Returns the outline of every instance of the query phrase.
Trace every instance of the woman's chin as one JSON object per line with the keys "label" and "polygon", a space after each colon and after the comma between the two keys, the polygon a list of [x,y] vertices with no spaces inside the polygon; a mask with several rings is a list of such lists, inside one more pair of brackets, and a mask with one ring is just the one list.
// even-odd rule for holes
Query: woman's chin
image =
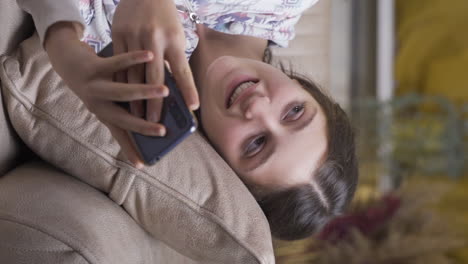
{"label": "woman's chin", "polygon": [[230,56],[223,56],[216,58],[208,67],[206,73],[206,78],[210,79],[215,78],[215,81],[221,81],[224,76],[233,68],[234,57]]}

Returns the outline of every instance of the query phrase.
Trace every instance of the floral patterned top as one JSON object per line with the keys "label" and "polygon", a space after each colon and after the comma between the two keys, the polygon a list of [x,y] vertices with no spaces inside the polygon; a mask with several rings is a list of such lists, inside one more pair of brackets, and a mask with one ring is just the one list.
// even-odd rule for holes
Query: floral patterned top
{"label": "floral patterned top", "polygon": [[[287,47],[289,40],[293,39],[295,34],[294,27],[303,12],[319,0],[174,0],[186,37],[186,55],[188,59],[198,44],[198,39],[195,22],[199,22],[212,29],[223,33],[248,35],[269,40],[270,45],[276,45],[282,47]],[[82,41],[86,42],[98,52],[111,42],[111,25],[116,8],[120,0],[79,0],[80,13],[86,24],[85,30]],[[192,18],[189,13],[195,14],[197,19]]]}

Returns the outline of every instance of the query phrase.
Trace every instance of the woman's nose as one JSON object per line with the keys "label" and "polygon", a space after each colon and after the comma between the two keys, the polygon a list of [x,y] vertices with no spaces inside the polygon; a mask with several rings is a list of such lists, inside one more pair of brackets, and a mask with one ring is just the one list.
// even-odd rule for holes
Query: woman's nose
{"label": "woman's nose", "polygon": [[244,117],[247,119],[252,119],[255,117],[261,116],[262,115],[269,111],[270,100],[267,96],[261,95],[252,95],[251,97],[246,100],[244,109],[243,110]]}

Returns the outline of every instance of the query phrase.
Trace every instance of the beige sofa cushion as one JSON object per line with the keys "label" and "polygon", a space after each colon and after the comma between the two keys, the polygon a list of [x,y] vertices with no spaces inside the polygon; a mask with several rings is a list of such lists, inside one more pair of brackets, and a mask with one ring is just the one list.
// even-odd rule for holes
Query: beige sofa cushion
{"label": "beige sofa cushion", "polygon": [[35,263],[48,264],[64,263],[69,264],[151,264],[159,263],[182,264],[198,264],[169,248],[146,232],[119,206],[101,192],[42,161],[35,161],[26,163],[15,169],[0,179],[0,263],[5,264]]}
{"label": "beige sofa cushion", "polygon": [[31,17],[25,12],[19,8],[15,0],[10,0],[6,1],[1,1],[0,4],[0,55],[6,54],[16,49],[19,42],[20,42],[28,36],[29,36],[33,33],[34,27]]}
{"label": "beige sofa cushion", "polygon": [[0,177],[16,165],[16,161],[19,157],[21,150],[16,134],[11,126],[3,104],[2,94],[0,92],[0,155]]}
{"label": "beige sofa cushion", "polygon": [[203,263],[274,263],[274,259],[270,232],[267,220],[253,197],[239,179],[208,143],[196,132],[172,151],[154,166],[138,170],[133,167],[119,154],[120,148],[109,132],[66,86],[52,69],[46,54],[42,49],[37,34],[23,42],[14,55],[0,57],[0,77],[2,81],[3,94],[13,126],[25,143],[42,158],[83,181],[108,194],[110,198],[120,205],[148,232],[180,253]]}
{"label": "beige sofa cushion", "polygon": [[[0,55],[8,53],[17,48],[18,43],[28,35],[32,33],[33,25],[31,18],[17,6],[16,1],[0,1]],[[10,124],[5,112],[1,92],[0,94],[0,173],[0,177],[6,172],[17,165],[18,160],[22,153],[23,149],[15,133]]]}

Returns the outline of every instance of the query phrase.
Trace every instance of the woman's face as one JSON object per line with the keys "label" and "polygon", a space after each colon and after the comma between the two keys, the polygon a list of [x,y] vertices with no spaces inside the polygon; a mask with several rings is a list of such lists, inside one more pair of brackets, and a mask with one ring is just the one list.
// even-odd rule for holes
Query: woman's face
{"label": "woman's face", "polygon": [[284,187],[311,182],[313,173],[323,159],[327,147],[325,115],[316,100],[296,81],[291,79],[280,70],[268,64],[259,61],[228,56],[217,58],[208,68],[200,90],[201,110],[201,121],[208,138],[218,151],[240,177],[248,182],[264,186],[277,187]]}

